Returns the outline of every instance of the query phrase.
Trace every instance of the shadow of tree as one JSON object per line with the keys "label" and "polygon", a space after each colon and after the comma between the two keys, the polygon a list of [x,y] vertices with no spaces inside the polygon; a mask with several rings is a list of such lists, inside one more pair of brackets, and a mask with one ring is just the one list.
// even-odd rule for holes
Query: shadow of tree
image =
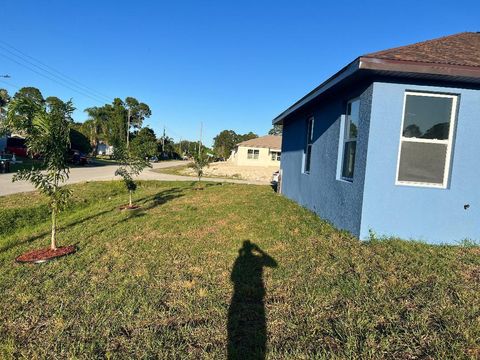
{"label": "shadow of tree", "polygon": [[[146,211],[164,204],[169,201],[185,195],[181,188],[169,188],[153,195],[137,199],[136,202],[143,206],[138,211],[134,211],[127,217],[113,224],[108,224],[109,228],[123,222],[127,221],[132,218],[145,216]],[[118,205],[107,209],[74,221],[69,222],[64,225],[60,225],[56,230],[59,232],[97,218],[118,209]],[[0,247],[0,254],[21,245],[27,244],[44,237],[48,236],[51,232],[43,232],[37,235],[29,237],[22,241],[9,243],[6,246]],[[99,226],[98,230],[88,235],[91,236],[106,230]]]}
{"label": "shadow of tree", "polygon": [[271,257],[259,248],[257,245],[246,240],[243,245],[235,262],[231,274],[231,280],[234,285],[234,291],[229,308],[227,329],[228,333],[228,359],[264,359],[266,354],[266,343],[267,341],[264,299],[266,292],[263,280],[263,271],[264,267],[277,267],[277,262]]}
{"label": "shadow of tree", "polygon": [[[70,222],[64,225],[59,226],[57,229],[58,232],[75,226],[82,223],[96,218],[110,212],[117,207],[114,207],[107,210],[104,210],[95,214],[84,217],[82,219]],[[3,247],[0,247],[0,253],[5,252],[15,247],[33,242],[50,234],[50,232],[43,232],[37,235],[29,237],[22,241],[10,243]]]}

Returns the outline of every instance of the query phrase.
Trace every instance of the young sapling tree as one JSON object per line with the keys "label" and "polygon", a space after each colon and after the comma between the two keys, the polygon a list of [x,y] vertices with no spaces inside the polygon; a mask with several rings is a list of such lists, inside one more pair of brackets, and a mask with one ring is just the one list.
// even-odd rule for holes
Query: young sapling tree
{"label": "young sapling tree", "polygon": [[194,156],[194,162],[189,167],[193,168],[198,178],[198,179],[199,184],[204,173],[204,169],[209,166],[210,160],[210,159],[206,153],[206,152],[202,150],[198,154]]}
{"label": "young sapling tree", "polygon": [[141,157],[133,155],[127,150],[121,148],[116,150],[115,157],[121,163],[120,167],[116,170],[115,175],[122,177],[125,186],[128,191],[129,195],[129,205],[121,208],[132,209],[138,208],[133,205],[132,195],[136,191],[137,187],[137,183],[135,182],[134,177],[139,175],[146,167],[151,167],[150,163],[146,160]]}
{"label": "young sapling tree", "polygon": [[[26,143],[30,154],[39,155],[43,158],[43,171],[34,168],[21,170],[14,175],[12,181],[18,181],[23,180],[31,182],[40,192],[48,197],[51,214],[51,235],[50,250],[57,250],[56,233],[58,213],[65,207],[71,194],[70,190],[60,185],[68,179],[69,175],[68,153],[70,146],[70,117],[74,109],[71,100],[65,103],[57,98],[52,98],[43,106],[37,106],[31,122],[31,126],[26,131]],[[16,106],[26,106],[25,101],[17,101],[13,100],[8,114],[15,114]]]}

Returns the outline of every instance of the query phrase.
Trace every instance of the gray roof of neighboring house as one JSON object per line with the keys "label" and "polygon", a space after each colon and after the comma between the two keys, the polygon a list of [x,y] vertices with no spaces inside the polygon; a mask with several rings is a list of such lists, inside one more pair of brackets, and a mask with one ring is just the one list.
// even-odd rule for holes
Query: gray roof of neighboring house
{"label": "gray roof of neighboring house", "polygon": [[447,81],[455,81],[467,83],[480,84],[480,32],[464,32],[461,33],[390,49],[367,54],[359,57],[324,82],[284,111],[273,120],[273,124],[282,124],[284,119],[297,110],[322,94],[348,79],[353,79],[374,74],[388,76],[400,76],[410,78]]}
{"label": "gray roof of neighboring house", "polygon": [[249,147],[264,148],[278,149],[279,151],[281,148],[282,140],[282,136],[270,135],[266,135],[268,136],[264,136],[244,141],[237,144],[237,146]]}

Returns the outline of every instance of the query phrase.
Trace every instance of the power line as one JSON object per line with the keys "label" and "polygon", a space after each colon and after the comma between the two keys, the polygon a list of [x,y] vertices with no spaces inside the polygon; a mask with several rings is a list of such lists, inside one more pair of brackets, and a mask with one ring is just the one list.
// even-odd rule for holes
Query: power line
{"label": "power line", "polygon": [[20,90],[20,86],[14,84],[10,82],[8,82],[4,80],[1,80],[0,78],[0,82],[1,82],[12,87],[17,89]]}
{"label": "power line", "polygon": [[[34,66],[39,69],[46,72],[59,79],[65,82],[67,82],[83,91],[88,92],[96,96],[107,99],[110,102],[113,98],[98,91],[84,84],[46,64],[33,56],[29,55],[15,47],[9,44],[2,40],[0,42],[5,45],[0,45],[1,48],[7,51],[11,54]],[[26,58],[33,60],[34,62],[27,59]],[[37,65],[36,63],[40,64],[41,66]],[[12,48],[15,52],[11,51]],[[6,48],[9,47],[10,49]]]}
{"label": "power line", "polygon": [[0,49],[2,49],[8,52],[12,55],[23,61],[48,74],[56,78],[61,81],[66,83],[77,88],[81,91],[87,93],[89,93],[99,98],[105,98],[108,102],[111,99],[102,95],[98,96],[93,92],[92,92],[87,89],[83,89],[83,86],[79,86],[77,85],[73,82],[58,75],[51,71],[45,69],[40,66],[39,66],[33,62],[18,55],[1,45],[0,44]]}
{"label": "power line", "polygon": [[19,65],[24,67],[29,70],[54,82],[71,90],[76,92],[81,95],[89,98],[101,104],[103,104],[105,101],[98,98],[85,93],[60,82],[55,79],[48,76],[12,58],[4,54],[0,53],[0,56],[2,56]]}

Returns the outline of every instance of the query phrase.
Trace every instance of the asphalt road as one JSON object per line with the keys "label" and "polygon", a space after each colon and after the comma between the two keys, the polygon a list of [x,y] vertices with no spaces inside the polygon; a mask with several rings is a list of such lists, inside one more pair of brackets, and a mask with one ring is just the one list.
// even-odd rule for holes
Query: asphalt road
{"label": "asphalt road", "polygon": [[[118,166],[116,165],[102,165],[100,166],[89,166],[72,168],[70,172],[70,176],[67,183],[71,184],[89,181],[101,181],[118,180],[121,178],[113,176]],[[148,168],[143,171],[137,178],[143,180],[178,181],[194,181],[195,177],[181,176],[152,172],[153,169],[172,167],[186,163],[183,161],[167,161],[167,162],[152,163],[152,169]],[[0,174],[0,196],[24,192],[33,191],[34,187],[30,183],[22,181],[13,183],[12,181],[13,173],[7,174]],[[230,179],[211,179],[212,181],[262,185],[266,182],[247,181]]]}

